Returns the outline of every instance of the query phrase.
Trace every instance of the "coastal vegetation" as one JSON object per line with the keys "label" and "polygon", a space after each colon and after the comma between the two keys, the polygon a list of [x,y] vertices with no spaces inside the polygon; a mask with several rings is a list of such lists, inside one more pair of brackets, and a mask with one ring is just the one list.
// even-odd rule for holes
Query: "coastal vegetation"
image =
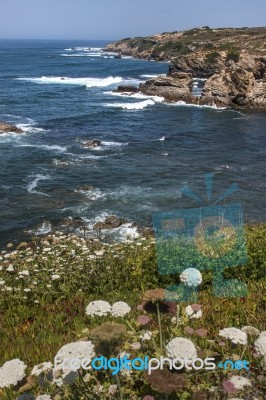
{"label": "coastal vegetation", "polygon": [[[248,295],[244,298],[217,298],[213,295],[211,271],[202,271],[202,282],[196,304],[166,302],[162,296],[162,289],[179,282],[179,274],[161,276],[158,270],[156,254],[156,240],[152,237],[129,240],[125,243],[111,244],[104,243],[99,239],[94,240],[56,232],[42,239],[38,238],[16,245],[10,242],[0,256],[0,301],[1,345],[0,391],[2,399],[57,399],[146,399],[228,399],[236,396],[243,399],[263,399],[265,395],[265,359],[261,345],[265,337],[266,303],[265,291],[266,287],[265,273],[266,261],[266,224],[245,226],[249,262],[245,265],[225,271],[225,278],[238,278],[248,284]],[[198,358],[213,357],[219,362],[228,359],[249,361],[251,366],[249,372],[229,369],[210,371],[193,371],[169,372],[167,368],[149,375],[140,371],[113,376],[110,371],[79,371],[72,381],[65,371],[55,371],[52,364],[55,356],[62,347],[68,344],[90,343],[97,355],[95,327],[99,338],[99,332],[103,331],[105,349],[113,356],[118,357],[125,352],[135,357],[156,357],[165,356],[171,340],[175,338],[185,338],[196,348]],[[24,364],[17,367],[26,369],[22,379],[18,378],[18,382],[10,385],[6,374],[5,363],[19,359]],[[111,323],[110,328],[120,338],[114,347],[106,336],[107,323]],[[225,330],[236,327],[236,331]]]}

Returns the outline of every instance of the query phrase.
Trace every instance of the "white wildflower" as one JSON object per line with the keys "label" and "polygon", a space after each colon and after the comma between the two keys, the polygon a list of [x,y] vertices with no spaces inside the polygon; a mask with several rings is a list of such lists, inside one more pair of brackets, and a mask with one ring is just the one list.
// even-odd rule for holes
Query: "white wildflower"
{"label": "white wildflower", "polygon": [[194,268],[187,268],[187,269],[183,271],[180,275],[180,281],[186,286],[191,287],[195,287],[199,286],[202,282],[202,276],[199,270]]}
{"label": "white wildflower", "polygon": [[169,342],[166,347],[166,352],[168,357],[173,359],[177,358],[182,359],[188,358],[186,359],[191,360],[197,358],[197,352],[193,342],[188,339],[180,337],[176,337]]}
{"label": "white wildflower", "polygon": [[118,389],[117,385],[113,384],[114,385],[110,385],[108,390],[108,394],[112,395],[116,394],[116,393]]}
{"label": "white wildflower", "polygon": [[26,288],[25,287],[24,292],[28,293],[26,292],[31,292],[31,289],[30,288]]}
{"label": "white wildflower", "polygon": [[152,339],[152,332],[148,331],[145,332],[139,336],[140,340],[144,341],[148,341]]}
{"label": "white wildflower", "polygon": [[229,380],[234,386],[237,390],[241,390],[245,387],[247,386],[251,387],[252,385],[250,379],[247,378],[242,376],[232,376]]}
{"label": "white wildflower", "polygon": [[94,252],[96,256],[103,256],[105,252],[104,250],[98,250],[100,251],[96,251]]}
{"label": "white wildflower", "polygon": [[254,346],[256,353],[260,355],[265,357],[266,355],[266,334],[265,336],[260,334],[259,338],[255,341]]}
{"label": "white wildflower", "polygon": [[265,337],[266,337],[266,331],[262,331],[259,335],[260,338]]}
{"label": "white wildflower", "polygon": [[94,301],[90,303],[89,304],[86,308],[86,314],[90,316],[104,316],[111,312],[111,306],[108,302],[100,300],[96,301]]}
{"label": "white wildflower", "polygon": [[8,387],[11,385],[15,385],[19,382],[22,381],[25,376],[26,376],[25,371],[27,367],[21,360],[17,359],[12,359],[14,360],[7,361],[0,369],[0,388]]}
{"label": "white wildflower", "polygon": [[60,279],[60,275],[55,274],[51,276],[52,281],[53,280],[57,280]]}
{"label": "white wildflower", "polygon": [[247,343],[247,336],[246,332],[242,332],[240,329],[232,327],[228,328],[226,328],[222,330],[220,330],[219,335],[220,336],[227,339],[231,340],[231,342],[235,344],[239,344],[246,345]]}
{"label": "white wildflower", "polygon": [[48,289],[52,287],[52,286],[53,285],[49,284],[46,286]]}
{"label": "white wildflower", "polygon": [[77,359],[81,360],[85,358],[87,359],[91,359],[95,356],[94,347],[93,343],[90,341],[80,341],[76,342],[73,342],[65,345],[60,349],[55,357],[56,362],[59,367],[59,369],[66,370],[76,370],[70,365],[71,363],[71,359]]}
{"label": "white wildflower", "polygon": [[44,362],[42,363],[37,365],[33,367],[32,372],[31,370],[31,375],[36,376],[38,376],[43,373],[47,373],[52,369],[53,365],[51,362]]}
{"label": "white wildflower", "polygon": [[187,306],[185,310],[187,315],[190,319],[200,319],[202,316],[202,312],[201,310],[197,311],[194,311],[192,307],[191,306],[190,304],[189,306]]}
{"label": "white wildflower", "polygon": [[6,271],[11,273],[14,272],[14,267],[11,265],[9,265],[7,269],[6,270]]}
{"label": "white wildflower", "polygon": [[22,270],[24,271],[20,271],[19,274],[19,275],[24,276],[29,276],[29,271],[27,270]]}
{"label": "white wildflower", "polygon": [[52,397],[51,396],[47,394],[42,394],[44,395],[40,395],[35,399],[38,400],[52,400]]}
{"label": "white wildflower", "polygon": [[1,279],[0,280],[0,286],[5,284],[5,281]]}
{"label": "white wildflower", "polygon": [[127,303],[122,301],[114,303],[111,309],[111,314],[116,317],[123,317],[128,314],[131,310],[131,309]]}

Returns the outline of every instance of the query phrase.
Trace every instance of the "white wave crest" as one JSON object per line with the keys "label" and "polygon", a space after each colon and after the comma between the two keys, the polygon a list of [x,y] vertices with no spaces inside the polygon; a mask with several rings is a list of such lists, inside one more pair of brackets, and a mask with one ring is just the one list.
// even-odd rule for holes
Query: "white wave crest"
{"label": "white wave crest", "polygon": [[61,153],[66,152],[67,150],[67,148],[63,146],[55,145],[46,145],[28,144],[22,144],[18,146],[21,147],[30,147],[43,149],[49,151],[55,151]]}
{"label": "white wave crest", "polygon": [[49,180],[51,177],[48,175],[36,174],[38,175],[35,175],[33,180],[28,184],[26,188],[27,188],[28,193],[33,194],[40,194],[49,197],[48,195],[42,192],[36,190],[37,186],[40,181]]}
{"label": "white wave crest", "polygon": [[143,101],[134,103],[120,103],[106,104],[107,107],[121,108],[127,110],[141,110],[149,106],[155,105],[156,103],[157,102],[151,99],[148,99]]}
{"label": "white wave crest", "polygon": [[151,78],[162,77],[166,77],[166,74],[143,74],[139,76],[142,78]]}
{"label": "white wave crest", "polygon": [[96,87],[105,87],[120,83],[125,80],[121,77],[115,77],[111,76],[104,78],[81,78],[59,77],[55,77],[43,76],[40,78],[17,78],[15,79],[40,84],[58,84],[69,85],[86,86],[87,88]]}
{"label": "white wave crest", "polygon": [[219,107],[216,105],[204,105],[194,104],[186,103],[183,101],[177,101],[179,102],[171,103],[165,103],[166,105],[173,106],[180,106],[189,107],[204,108],[218,110],[226,110],[226,107]]}

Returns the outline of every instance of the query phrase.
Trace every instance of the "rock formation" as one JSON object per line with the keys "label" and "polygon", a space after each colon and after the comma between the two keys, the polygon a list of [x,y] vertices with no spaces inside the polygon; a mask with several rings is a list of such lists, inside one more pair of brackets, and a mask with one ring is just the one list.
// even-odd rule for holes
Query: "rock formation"
{"label": "rock formation", "polygon": [[22,129],[17,127],[17,126],[12,125],[2,121],[0,121],[0,134],[7,133],[22,133],[23,131]]}
{"label": "rock formation", "polygon": [[[191,104],[214,105],[228,107],[266,108],[266,49],[265,44],[266,28],[232,28],[212,29],[208,27],[204,27],[182,32],[165,33],[143,38],[125,39],[107,46],[107,50],[140,58],[169,61],[170,65],[167,77],[157,77],[140,84],[139,88],[121,86],[118,91],[132,93],[136,91],[149,95],[162,96],[168,102],[184,101]],[[192,95],[192,78],[207,78],[201,97]]]}

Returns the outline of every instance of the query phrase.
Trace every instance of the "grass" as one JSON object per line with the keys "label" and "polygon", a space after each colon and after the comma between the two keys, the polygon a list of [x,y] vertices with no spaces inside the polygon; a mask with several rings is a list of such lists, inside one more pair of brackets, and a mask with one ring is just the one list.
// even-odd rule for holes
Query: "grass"
{"label": "grass", "polygon": [[[203,308],[203,317],[198,320],[191,320],[186,316],[185,309],[188,303],[181,303],[181,319],[177,326],[172,320],[173,315],[162,313],[159,327],[156,312],[140,311],[137,307],[142,301],[143,294],[147,289],[162,288],[178,283],[178,274],[164,276],[159,274],[157,264],[155,239],[131,241],[129,243],[109,245],[72,236],[58,235],[49,237],[45,240],[36,239],[18,250],[12,249],[1,254],[0,263],[2,268],[0,272],[0,337],[1,341],[0,364],[17,357],[28,364],[28,374],[34,366],[45,361],[52,361],[56,353],[65,344],[82,339],[90,339],[90,330],[107,321],[114,321],[127,325],[127,337],[125,343],[121,344],[121,351],[132,351],[131,344],[140,341],[139,335],[148,329],[153,335],[153,340],[142,344],[137,356],[148,354],[152,357],[160,354],[160,350],[172,337],[179,336],[190,338],[200,351],[219,354],[223,359],[236,355],[252,362],[250,377],[254,385],[246,391],[255,392],[259,400],[264,398],[265,383],[258,382],[257,377],[263,376],[264,372],[259,359],[254,359],[252,347],[253,338],[246,347],[239,345],[233,348],[227,340],[224,345],[220,345],[219,330],[231,326],[239,327],[250,325],[262,331],[266,330],[266,281],[265,277],[266,257],[266,224],[260,224],[246,227],[248,263],[238,268],[229,269],[225,273],[226,278],[239,278],[248,284],[248,296],[244,298],[223,299],[213,296],[211,272],[203,272],[203,284],[197,301]],[[201,373],[189,373],[189,381],[184,388],[167,396],[154,390],[142,373],[136,371],[131,378],[120,376],[122,391],[112,396],[108,391],[111,384],[118,384],[107,372],[92,374],[88,382],[84,382],[82,377],[72,386],[55,387],[50,385],[41,388],[35,381],[30,391],[34,393],[52,393],[58,399],[120,399],[122,394],[124,399],[141,399],[148,394],[157,399],[193,399],[193,392],[200,390],[207,396],[211,396],[210,388],[215,387],[220,397],[202,397],[216,399],[226,399],[228,395],[223,389],[222,382],[232,375],[232,371],[211,373]],[[91,301],[102,299],[108,301],[112,304],[117,301],[125,301],[132,307],[131,313],[126,318],[102,317],[89,318],[85,313],[85,307]],[[8,400],[17,398],[17,392],[11,388],[2,390],[1,399]],[[150,323],[144,327],[137,322],[138,317],[143,314],[150,316]],[[194,332],[201,328],[206,329],[207,337],[201,337]],[[194,333],[187,334],[186,327],[192,328]],[[96,393],[101,385],[103,392]]]}

